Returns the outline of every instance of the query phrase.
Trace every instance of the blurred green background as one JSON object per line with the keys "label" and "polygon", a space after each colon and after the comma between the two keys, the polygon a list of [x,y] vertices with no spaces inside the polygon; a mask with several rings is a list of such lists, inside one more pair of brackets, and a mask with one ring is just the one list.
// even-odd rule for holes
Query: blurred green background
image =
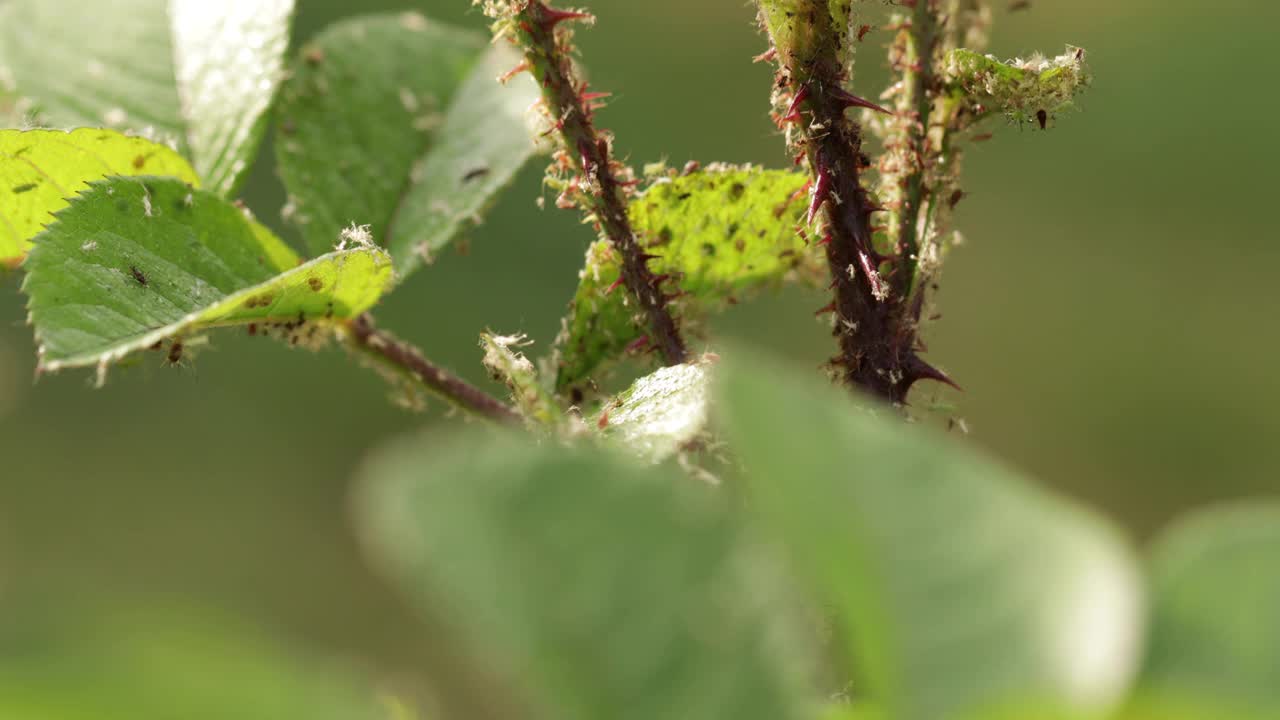
{"label": "blurred green background", "polygon": [[[975,443],[1118,519],[1143,538],[1181,509],[1218,499],[1274,492],[1280,475],[1280,380],[1272,368],[1280,346],[1274,271],[1280,257],[1271,205],[1280,152],[1272,127],[1279,113],[1272,43],[1280,6],[1255,0],[1034,1],[1031,12],[998,12],[993,51],[1004,56],[1085,46],[1097,79],[1078,112],[1062,116],[1049,134],[1010,126],[970,153],[959,222],[968,241],[947,264],[940,304],[944,317],[929,334],[930,357],[966,387],[962,396],[927,390],[915,399],[927,406],[935,395],[958,406]],[[335,350],[313,355],[237,335],[218,335],[195,367],[172,371],[153,363],[113,374],[105,390],[91,391],[87,374],[70,373],[32,383],[34,352],[15,276],[0,281],[0,590],[23,596],[127,597],[198,602],[250,620],[305,645],[397,666],[415,663],[422,638],[394,595],[362,564],[347,518],[348,481],[366,451],[387,437],[426,425],[443,428],[441,406],[420,417],[393,407],[385,384]],[[749,60],[764,48],[745,0],[584,0],[601,22],[578,37],[595,87],[616,92],[602,118],[633,162],[723,160],[781,166],[788,162],[766,114],[770,70]],[[431,356],[482,383],[478,331],[527,332],[544,348],[554,335],[590,235],[573,214],[535,208],[542,168],[535,162],[471,238],[469,256],[450,254],[398,292],[378,312],[382,324],[421,344]],[[815,369],[831,352],[829,335],[810,317],[822,298],[795,291],[739,307],[717,324],[718,334],[760,343]],[[484,21],[466,0],[403,2],[360,2],[359,11],[416,7],[439,19],[482,29]],[[273,220],[282,196],[267,155],[248,191],[249,205]],[[337,0],[302,0],[297,34],[302,40],[353,7]],[[882,32],[868,36],[855,85],[865,94],[883,83]]]}

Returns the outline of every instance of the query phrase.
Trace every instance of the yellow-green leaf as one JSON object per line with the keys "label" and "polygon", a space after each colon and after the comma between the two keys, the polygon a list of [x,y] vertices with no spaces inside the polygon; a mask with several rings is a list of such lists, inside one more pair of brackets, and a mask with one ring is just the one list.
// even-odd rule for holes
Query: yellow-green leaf
{"label": "yellow-green leaf", "polygon": [[110,130],[86,128],[67,132],[56,130],[0,130],[0,240],[0,264],[13,266],[19,263],[30,248],[30,241],[52,218],[52,214],[65,207],[71,198],[84,189],[89,182],[109,176],[172,176],[198,187],[199,179],[189,163],[169,146]]}

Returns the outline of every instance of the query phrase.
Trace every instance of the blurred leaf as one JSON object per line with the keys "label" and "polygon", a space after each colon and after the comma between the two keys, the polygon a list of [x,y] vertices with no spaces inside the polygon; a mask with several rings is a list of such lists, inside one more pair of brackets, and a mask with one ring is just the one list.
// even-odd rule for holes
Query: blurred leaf
{"label": "blurred leaf", "polygon": [[295,0],[170,0],[169,11],[172,23],[176,75],[183,116],[188,122],[187,137],[195,165],[210,187],[225,196],[232,195],[255,157],[265,126],[266,115],[283,75],[284,55],[288,45]]}
{"label": "blurred leaf", "polygon": [[51,130],[0,130],[0,217],[5,221],[0,236],[0,264],[16,265],[30,248],[30,241],[52,218],[52,214],[61,209],[91,181],[111,175],[152,175],[173,176],[198,187],[199,179],[184,158],[169,148],[142,138],[126,136],[115,131],[98,129],[80,129],[70,132]]}
{"label": "blurred leaf", "polygon": [[471,222],[533,152],[533,139],[524,122],[524,112],[539,96],[530,78],[520,77],[504,88],[495,78],[521,61],[518,55],[505,46],[489,47],[484,35],[436,23],[414,13],[357,17],[333,24],[302,50],[282,93],[276,147],[281,176],[290,195],[289,213],[315,252],[331,248],[341,229],[351,223],[370,224],[375,238],[390,250],[402,276],[444,247],[465,222]]}
{"label": "blurred leaf", "polygon": [[0,61],[19,95],[28,98],[36,122],[57,127],[107,127],[133,131],[190,152],[203,179],[223,195],[231,194],[256,153],[264,117],[279,80],[293,4],[292,0],[225,0],[216,3],[182,0],[116,0],[91,4],[72,0],[12,0],[0,10]]}
{"label": "blurred leaf", "polygon": [[[629,211],[635,232],[648,253],[658,256],[648,264],[655,273],[676,276],[680,290],[689,294],[674,304],[686,325],[762,286],[781,283],[790,276],[809,278],[826,275],[820,252],[808,247],[796,229],[806,206],[804,199],[792,199],[808,180],[804,173],[746,167],[716,166],[685,176],[660,180],[631,204]],[[563,392],[584,381],[645,336],[645,326],[635,318],[637,311],[624,288],[614,286],[620,275],[619,259],[608,241],[598,241],[587,250],[586,263],[562,333],[557,339],[558,361],[557,391]]]}
{"label": "blurred leaf", "polygon": [[1160,538],[1153,551],[1153,612],[1148,656],[1141,679],[1143,693],[1189,705],[1210,707],[1213,712],[1248,712],[1257,717],[1280,716],[1280,503],[1259,503],[1202,511],[1180,522]]}
{"label": "blurred leaf", "polygon": [[791,378],[785,367],[743,362],[726,366],[720,415],[734,451],[742,457],[750,503],[789,550],[801,574],[836,610],[840,644],[855,673],[854,696],[880,703],[894,720],[969,718],[973,712],[1038,703],[1094,717],[1120,696],[1135,665],[1141,615],[1140,585],[1128,548],[1110,525],[1033,486],[1010,471],[951,440],[905,424],[893,409],[858,409],[840,388]]}
{"label": "blurred leaf", "polygon": [[378,720],[390,717],[369,686],[363,686],[359,675],[336,665],[303,661],[239,627],[167,615],[150,610],[110,618],[58,617],[34,621],[29,614],[10,615],[0,630],[0,717],[27,720]]}
{"label": "blurred leaf", "polygon": [[695,363],[664,367],[638,380],[626,391],[607,404],[593,422],[601,429],[603,435],[616,441],[620,447],[655,463],[671,457],[702,434],[708,421],[708,369]]}
{"label": "blurred leaf", "polygon": [[360,522],[374,558],[404,588],[431,627],[431,647],[438,660],[435,675],[450,716],[478,720],[553,717],[565,720],[695,718],[783,720],[800,716],[792,680],[806,663],[777,639],[779,585],[764,582],[727,514],[726,498],[675,473],[640,467],[621,456],[500,436],[430,445],[413,438],[378,454],[365,470]]}
{"label": "blurred leaf", "polygon": [[349,318],[373,306],[390,281],[391,267],[385,252],[367,247],[335,252],[302,265],[286,245],[225,200],[170,178],[118,178],[96,183],[58,214],[56,221],[38,237],[25,265],[27,275],[24,286],[40,349],[40,368],[45,371],[112,363],[130,353],[207,328],[259,322],[265,331],[283,334],[293,342],[311,339],[329,320]]}

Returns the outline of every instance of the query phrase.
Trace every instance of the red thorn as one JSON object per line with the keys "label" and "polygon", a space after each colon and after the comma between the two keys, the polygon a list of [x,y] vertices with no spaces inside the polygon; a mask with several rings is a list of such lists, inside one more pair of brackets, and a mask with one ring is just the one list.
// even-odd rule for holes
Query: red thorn
{"label": "red thorn", "polygon": [[841,88],[837,88],[832,93],[836,100],[846,107],[861,107],[891,115],[891,111],[877,104],[853,94]]}
{"label": "red thorn", "polygon": [[782,122],[797,122],[801,119],[799,107],[809,96],[809,90],[808,86],[802,86],[795,95],[785,114],[782,119]]}
{"label": "red thorn", "polygon": [[777,58],[777,51],[776,47],[771,47],[765,52],[753,57],[753,63],[766,62],[771,62]]}
{"label": "red thorn", "polygon": [[620,275],[618,279],[617,279],[607,287],[604,293],[606,295],[608,295],[615,291],[616,289],[624,284],[624,278]]}
{"label": "red thorn", "polygon": [[507,72],[502,75],[498,78],[499,83],[505,85],[513,78],[520,73],[531,69],[531,66],[526,59]]}
{"label": "red thorn", "polygon": [[654,254],[643,252],[638,255],[638,256],[642,263],[646,263],[652,260],[658,259],[662,256]]}
{"label": "red thorn", "polygon": [[651,281],[652,286],[656,287],[671,278],[671,274],[658,274],[653,277]]}
{"label": "red thorn", "polygon": [[868,253],[864,252],[859,252],[859,262],[871,285],[873,293],[878,299],[883,300],[887,292],[877,269],[873,264],[872,260]]}
{"label": "red thorn", "polygon": [[833,301],[814,312],[814,316],[820,316],[825,314],[834,313],[836,310],[836,305],[835,301]]}
{"label": "red thorn", "polygon": [[589,102],[609,97],[614,93],[611,92],[584,92],[581,96],[582,101]]}
{"label": "red thorn", "polygon": [[593,19],[589,13],[577,11],[565,11],[549,7],[538,0],[534,0],[529,7],[540,6],[541,10],[541,16],[539,22],[544,30],[550,32],[561,22]]}
{"label": "red thorn", "polygon": [[962,388],[945,373],[913,355],[905,367],[906,379],[909,385],[920,380],[933,380],[950,386],[959,391],[964,392]]}
{"label": "red thorn", "polygon": [[807,219],[808,224],[812,224],[821,206],[829,199],[833,182],[830,171],[821,165],[818,169],[816,184],[813,186],[810,205],[808,210]]}
{"label": "red thorn", "polygon": [[626,353],[631,354],[637,353],[642,351],[648,347],[650,343],[650,339],[646,334],[628,344],[625,350]]}
{"label": "red thorn", "polygon": [[826,234],[823,238],[816,243],[818,246],[822,246],[829,245],[833,239],[831,234]]}

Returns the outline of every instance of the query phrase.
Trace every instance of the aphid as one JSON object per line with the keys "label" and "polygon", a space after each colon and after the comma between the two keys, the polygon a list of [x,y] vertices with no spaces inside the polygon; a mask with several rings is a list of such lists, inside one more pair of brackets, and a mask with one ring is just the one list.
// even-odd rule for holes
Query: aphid
{"label": "aphid", "polygon": [[968,194],[960,189],[956,189],[949,198],[949,205],[950,209],[954,209],[959,202]]}
{"label": "aphid", "polygon": [[486,176],[490,173],[490,168],[486,166],[479,166],[468,171],[462,176],[461,180],[464,184]]}
{"label": "aphid", "polygon": [[857,39],[860,43],[863,40],[867,33],[871,31],[872,27],[871,25],[867,25],[863,24],[859,29],[857,33]]}
{"label": "aphid", "polygon": [[176,365],[180,363],[182,359],[184,346],[180,340],[174,340],[171,345],[168,353],[166,357],[168,364],[172,365]]}
{"label": "aphid", "polygon": [[325,52],[320,47],[313,47],[305,51],[304,58],[307,63],[312,66],[318,66],[325,60]]}
{"label": "aphid", "polygon": [[136,282],[143,287],[148,287],[149,283],[148,279],[144,273],[135,266],[131,265],[129,267],[130,273]]}
{"label": "aphid", "polygon": [[1046,129],[1047,125],[1048,116],[1048,112],[1042,109],[1036,112],[1036,117],[1040,126],[1042,130]]}
{"label": "aphid", "polygon": [[138,155],[133,160],[132,164],[135,169],[142,169],[146,162],[146,156],[142,155]]}
{"label": "aphid", "polygon": [[1012,0],[1009,5],[1009,11],[1012,12],[1029,9],[1031,5],[1030,0]]}

